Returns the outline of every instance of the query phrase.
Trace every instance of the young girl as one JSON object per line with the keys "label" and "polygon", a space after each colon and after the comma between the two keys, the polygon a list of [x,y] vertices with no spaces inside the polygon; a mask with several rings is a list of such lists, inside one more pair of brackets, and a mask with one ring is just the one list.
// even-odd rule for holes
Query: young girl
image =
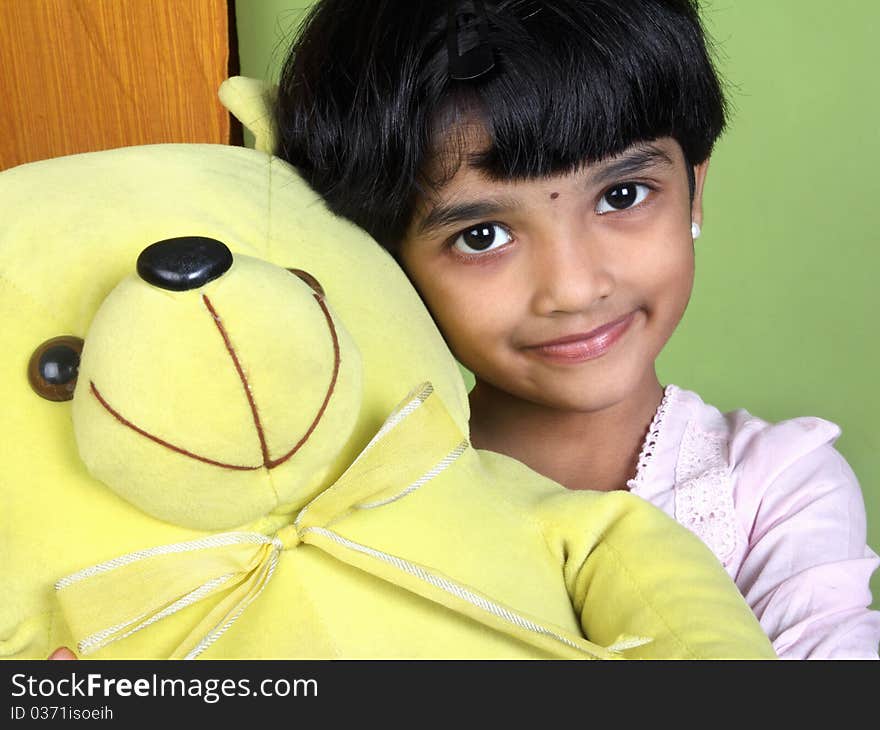
{"label": "young girl", "polygon": [[571,489],[629,490],[654,504],[699,535],[725,565],[782,657],[878,658],[880,612],[870,611],[869,579],[880,560],[866,544],[865,507],[856,476],[833,446],[839,428],[817,417],[770,424],[741,410],[723,414],[691,392],[658,382],[654,362],[685,312],[694,279],[694,244],[702,224],[702,197],[711,151],[725,124],[724,98],[705,44],[696,4],[690,0],[501,0],[490,2],[320,0],[307,19],[283,69],[277,108],[278,154],[295,165],[335,212],[362,226],[393,254],[409,275],[458,359],[473,372],[471,431],[474,446],[510,455]]}

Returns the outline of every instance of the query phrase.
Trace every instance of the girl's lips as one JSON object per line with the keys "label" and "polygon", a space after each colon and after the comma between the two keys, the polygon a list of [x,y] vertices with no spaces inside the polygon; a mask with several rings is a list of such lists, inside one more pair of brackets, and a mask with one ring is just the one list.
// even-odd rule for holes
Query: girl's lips
{"label": "girl's lips", "polygon": [[631,324],[635,316],[635,312],[631,312],[626,316],[586,333],[575,334],[525,348],[526,351],[544,359],[562,363],[577,363],[597,358],[608,352],[625,333]]}

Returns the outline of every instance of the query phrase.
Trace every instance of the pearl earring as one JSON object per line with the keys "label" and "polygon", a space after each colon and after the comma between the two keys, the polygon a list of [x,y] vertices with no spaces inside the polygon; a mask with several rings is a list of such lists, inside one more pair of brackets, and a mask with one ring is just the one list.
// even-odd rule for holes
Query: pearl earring
{"label": "pearl earring", "polygon": [[701,233],[701,229],[699,224],[695,222],[692,222],[691,229],[692,238],[695,240],[700,237]]}

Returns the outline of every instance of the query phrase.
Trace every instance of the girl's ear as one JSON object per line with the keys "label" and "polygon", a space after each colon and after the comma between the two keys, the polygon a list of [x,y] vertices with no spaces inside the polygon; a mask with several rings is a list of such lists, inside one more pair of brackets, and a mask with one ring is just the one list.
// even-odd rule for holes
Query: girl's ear
{"label": "girl's ear", "polygon": [[703,162],[694,166],[694,176],[695,180],[694,193],[691,208],[691,221],[702,228],[703,220],[703,192],[705,181],[709,166],[710,158],[708,158]]}

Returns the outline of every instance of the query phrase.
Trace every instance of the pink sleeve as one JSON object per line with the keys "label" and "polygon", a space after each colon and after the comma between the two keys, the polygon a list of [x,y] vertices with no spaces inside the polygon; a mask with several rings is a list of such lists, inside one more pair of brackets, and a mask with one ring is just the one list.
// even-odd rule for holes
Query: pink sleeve
{"label": "pink sleeve", "polygon": [[840,432],[836,426],[820,419],[794,419],[767,428],[749,438],[738,456],[737,501],[752,518],[747,548],[735,577],[737,584],[771,640],[778,655],[785,658],[877,658],[880,641],[880,612],[867,609],[872,599],[868,580],[880,562],[880,558],[866,545],[866,517],[862,494],[857,479],[846,461],[831,444]]}

